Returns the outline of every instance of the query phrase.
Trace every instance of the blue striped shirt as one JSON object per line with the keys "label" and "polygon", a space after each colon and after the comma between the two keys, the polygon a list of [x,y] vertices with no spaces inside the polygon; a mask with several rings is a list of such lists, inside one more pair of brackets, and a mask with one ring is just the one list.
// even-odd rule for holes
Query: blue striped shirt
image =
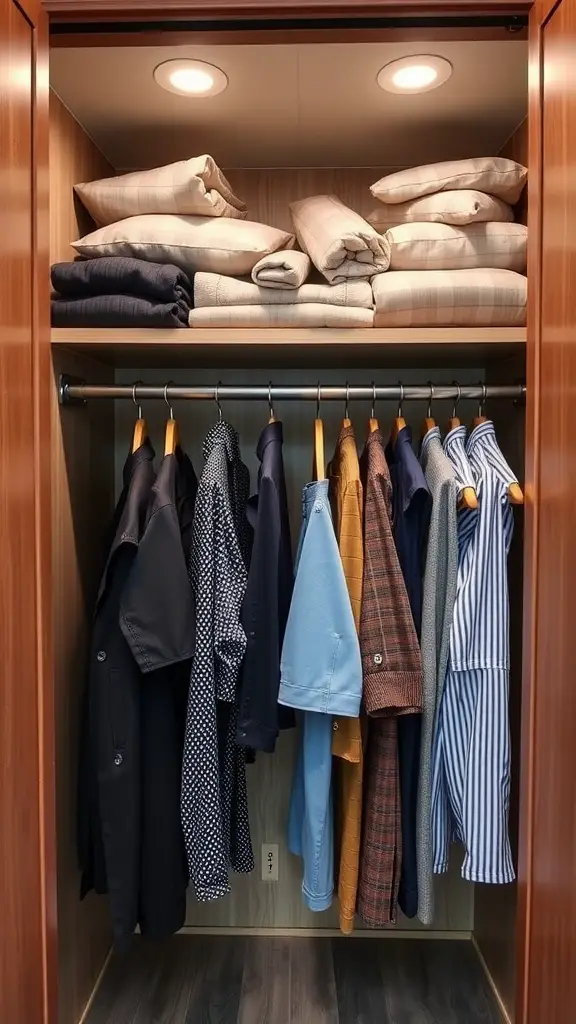
{"label": "blue striped shirt", "polygon": [[472,430],[466,446],[466,454],[474,476],[474,484],[479,498],[479,509],[464,511],[459,518],[459,563],[458,586],[451,638],[451,669],[456,670],[509,667],[509,616],[507,562],[513,531],[513,514],[508,499],[508,486],[517,479],[499,450],[492,421],[485,421]]}

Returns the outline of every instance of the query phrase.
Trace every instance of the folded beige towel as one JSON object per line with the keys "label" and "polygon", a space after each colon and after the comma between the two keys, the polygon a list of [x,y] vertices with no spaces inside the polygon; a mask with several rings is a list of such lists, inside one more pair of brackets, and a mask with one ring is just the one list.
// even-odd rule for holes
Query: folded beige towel
{"label": "folded beige towel", "polygon": [[388,269],[390,256],[389,242],[359,215],[345,206],[336,196],[320,195],[292,203],[290,209],[295,231],[301,248],[308,253],[317,268],[332,285],[350,278],[369,278]]}
{"label": "folded beige towel", "polygon": [[308,277],[311,267],[311,262],[308,254],[294,250],[292,251],[283,251],[267,255],[256,264],[252,271],[252,281],[257,285],[273,289],[294,289],[300,287]]}
{"label": "folded beige towel", "polygon": [[194,278],[194,305],[196,309],[204,307],[250,305],[287,305],[309,303],[318,303],[336,306],[361,307],[372,309],[373,305],[372,289],[368,281],[349,280],[337,285],[318,283],[305,284],[298,288],[289,290],[262,288],[248,280],[218,274],[198,272]]}
{"label": "folded beige towel", "polygon": [[303,304],[217,306],[191,309],[189,319],[190,327],[225,328],[265,328],[269,327],[292,328],[333,327],[338,328],[373,327],[373,310],[357,307],[346,307],[314,303]]}

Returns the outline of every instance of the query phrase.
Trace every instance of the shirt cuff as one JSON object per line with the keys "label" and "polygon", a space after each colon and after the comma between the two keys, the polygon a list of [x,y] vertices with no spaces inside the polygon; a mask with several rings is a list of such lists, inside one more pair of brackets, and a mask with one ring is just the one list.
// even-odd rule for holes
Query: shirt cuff
{"label": "shirt cuff", "polygon": [[388,670],[366,673],[364,680],[364,703],[367,713],[374,716],[393,716],[398,714],[417,713],[422,711],[422,673],[418,671],[393,671]]}

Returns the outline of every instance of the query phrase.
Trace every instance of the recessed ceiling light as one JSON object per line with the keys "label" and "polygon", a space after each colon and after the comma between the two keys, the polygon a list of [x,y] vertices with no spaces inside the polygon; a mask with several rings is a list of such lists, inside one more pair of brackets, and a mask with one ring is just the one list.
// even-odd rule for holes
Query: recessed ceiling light
{"label": "recessed ceiling light", "polygon": [[217,67],[201,61],[190,59],[174,59],[162,63],[155,68],[154,75],[157,84],[168,91],[181,95],[192,97],[210,97],[222,92],[228,86],[228,79],[224,72]]}
{"label": "recessed ceiling light", "polygon": [[377,83],[383,90],[394,93],[421,93],[429,91],[438,87],[448,80],[452,73],[452,66],[449,61],[444,58],[433,55],[414,55],[390,62],[378,72]]}

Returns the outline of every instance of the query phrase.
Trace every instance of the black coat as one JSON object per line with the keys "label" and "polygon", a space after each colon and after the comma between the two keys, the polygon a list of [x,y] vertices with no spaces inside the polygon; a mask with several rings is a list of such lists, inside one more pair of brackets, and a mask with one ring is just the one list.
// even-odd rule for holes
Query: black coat
{"label": "black coat", "polygon": [[125,940],[138,924],[144,933],[158,938],[177,930],[184,923],[187,874],[179,810],[182,749],[190,660],[194,645],[194,605],[186,567],[196,482],[192,466],[182,452],[164,459],[154,484],[152,446],[147,442],[126,461],[123,492],[115,514],[114,535],[100,589],[93,626],[81,780],[81,849],[84,892],[91,888],[109,894],[115,940]]}

